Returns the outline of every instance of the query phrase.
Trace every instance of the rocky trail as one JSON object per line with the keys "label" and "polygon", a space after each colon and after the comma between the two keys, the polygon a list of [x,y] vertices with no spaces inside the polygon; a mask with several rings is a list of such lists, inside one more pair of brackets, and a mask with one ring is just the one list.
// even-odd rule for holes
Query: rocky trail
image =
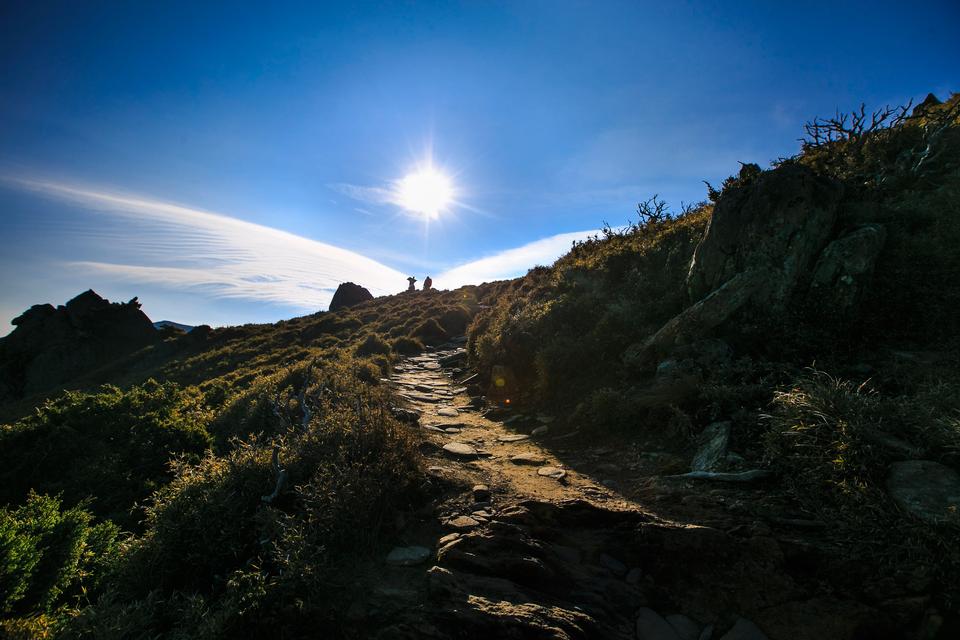
{"label": "rocky trail", "polygon": [[[366,570],[373,587],[348,613],[359,625],[370,624],[380,638],[636,638],[642,640],[726,640],[925,637],[923,626],[904,636],[903,627],[927,606],[923,600],[876,595],[871,603],[824,582],[825,550],[815,539],[823,524],[778,513],[764,518],[744,506],[760,490],[752,483],[718,482],[681,474],[689,469],[690,457],[661,450],[593,444],[575,432],[558,432],[550,415],[527,416],[485,403],[465,366],[465,349],[455,344],[403,360],[388,381],[407,405],[395,411],[419,432],[431,482],[444,489],[442,497],[403,525],[404,536],[380,564]],[[715,442],[702,447],[693,460],[710,454]]]}

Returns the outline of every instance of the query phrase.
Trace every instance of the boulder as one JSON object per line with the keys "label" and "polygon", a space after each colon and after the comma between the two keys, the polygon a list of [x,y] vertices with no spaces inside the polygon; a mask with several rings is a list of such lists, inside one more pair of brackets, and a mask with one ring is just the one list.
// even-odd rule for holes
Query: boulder
{"label": "boulder", "polygon": [[811,294],[820,308],[829,308],[837,312],[848,312],[856,308],[866,287],[872,277],[876,261],[886,241],[886,231],[883,226],[870,223],[831,242],[820,255],[814,268],[811,283]]}
{"label": "boulder", "polygon": [[346,282],[339,285],[329,305],[329,311],[334,311],[356,305],[374,298],[367,289],[352,282]]}
{"label": "boulder", "polygon": [[926,460],[910,460],[894,463],[890,466],[886,484],[889,493],[896,503],[915,516],[928,523],[935,523],[960,519],[960,475],[953,469],[937,462]]}
{"label": "boulder", "polygon": [[798,164],[788,164],[766,172],[744,185],[726,189],[718,200],[708,227],[694,254],[687,278],[687,289],[691,301],[696,302],[722,286],[738,274],[752,271],[764,274],[752,296],[758,304],[780,306],[791,296],[802,277],[807,273],[832,236],[842,192],[839,183],[818,175],[810,169]]}

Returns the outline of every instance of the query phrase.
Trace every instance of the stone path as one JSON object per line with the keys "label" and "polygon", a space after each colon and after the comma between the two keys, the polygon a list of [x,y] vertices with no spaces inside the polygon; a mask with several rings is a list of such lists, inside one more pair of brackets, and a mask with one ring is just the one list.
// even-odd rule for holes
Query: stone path
{"label": "stone path", "polygon": [[[747,552],[718,532],[717,538],[706,543],[699,531],[660,519],[591,478],[571,468],[557,457],[555,444],[562,436],[551,432],[552,416],[526,418],[486,407],[480,397],[467,395],[470,372],[460,369],[466,357],[463,347],[451,345],[399,362],[388,382],[419,420],[410,424],[422,437],[429,474],[447,486],[463,486],[464,492],[437,505],[432,554],[424,558],[419,546],[396,548],[385,562],[421,581],[420,591],[395,612],[385,637],[447,637],[455,630],[459,637],[652,638],[667,640],[768,637],[758,630],[755,635],[731,635],[741,610],[727,610],[721,634],[713,634],[715,610],[730,607],[730,597],[696,593],[694,598],[673,598],[652,604],[650,594],[677,581],[675,568],[655,551],[665,543],[681,554],[690,546],[685,562],[708,561],[720,546],[737,561],[737,572],[752,561]],[[637,530],[649,528],[649,546],[637,545]],[[761,599],[759,591],[744,596]],[[431,541],[419,540],[416,545],[428,546]]]}

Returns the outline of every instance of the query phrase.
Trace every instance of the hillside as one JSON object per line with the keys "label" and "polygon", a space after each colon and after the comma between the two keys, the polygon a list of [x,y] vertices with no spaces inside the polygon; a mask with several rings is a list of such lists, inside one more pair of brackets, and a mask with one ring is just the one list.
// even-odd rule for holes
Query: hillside
{"label": "hillside", "polygon": [[762,638],[954,638],[960,631],[960,341],[960,96],[941,103],[932,96],[920,106],[807,123],[803,151],[766,169],[747,163],[699,204],[674,213],[655,197],[640,204],[637,223],[576,244],[552,266],[535,268],[522,278],[450,291],[419,291],[366,300],[351,283],[349,306],[268,325],[154,329],[135,301],[115,306],[89,291],[60,308],[36,305],[0,343],[0,506],[0,614],[8,637],[182,638],[275,637]]}

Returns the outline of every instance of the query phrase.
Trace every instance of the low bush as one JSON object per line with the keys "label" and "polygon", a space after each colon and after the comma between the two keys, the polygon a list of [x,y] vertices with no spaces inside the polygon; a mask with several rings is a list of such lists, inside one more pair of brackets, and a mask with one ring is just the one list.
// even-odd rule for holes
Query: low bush
{"label": "low bush", "polygon": [[[395,512],[419,504],[419,455],[412,434],[392,418],[385,390],[359,382],[354,372],[354,363],[345,358],[323,366],[296,368],[301,381],[296,394],[310,404],[308,425],[299,425],[306,408],[293,399],[286,431],[271,439],[252,437],[223,457],[208,456],[198,464],[178,463],[176,479],[158,493],[148,512],[146,534],[131,545],[112,577],[112,588],[72,624],[71,633],[80,637],[109,637],[114,628],[135,636],[161,628],[214,637],[318,633],[341,618],[352,587],[352,572],[365,555],[378,548],[382,534],[395,526]],[[285,469],[286,478],[273,499],[278,467]],[[273,398],[277,390],[262,390]]]}
{"label": "low bush", "polygon": [[[24,504],[16,508],[0,508],[0,614],[13,617],[48,616],[79,605],[82,599],[95,590],[106,566],[114,559],[116,553],[118,528],[110,522],[95,524],[91,514],[80,507],[63,508],[60,499],[30,492]],[[16,626],[29,628],[44,624],[42,620],[35,623],[20,622]]]}
{"label": "low bush", "polygon": [[62,494],[65,503],[72,506],[90,498],[89,508],[98,515],[132,527],[136,523],[129,511],[170,478],[168,464],[173,457],[184,456],[197,461],[209,447],[211,440],[206,428],[212,414],[204,403],[203,395],[195,388],[181,388],[178,384],[149,381],[126,391],[107,385],[96,393],[68,392],[40,407],[35,414],[0,429],[0,503],[18,505],[31,490],[48,494]]}

